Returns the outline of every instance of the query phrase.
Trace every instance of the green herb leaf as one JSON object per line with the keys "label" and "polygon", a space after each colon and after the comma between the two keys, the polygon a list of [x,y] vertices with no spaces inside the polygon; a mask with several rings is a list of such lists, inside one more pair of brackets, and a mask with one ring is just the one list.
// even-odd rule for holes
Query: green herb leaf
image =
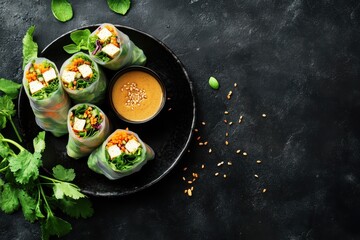
{"label": "green herb leaf", "polygon": [[2,129],[6,127],[7,120],[14,116],[16,112],[14,108],[15,108],[15,106],[10,97],[6,95],[0,97],[0,129]]}
{"label": "green herb leaf", "polygon": [[30,222],[34,222],[37,218],[35,209],[36,207],[36,200],[29,195],[28,193],[21,189],[18,193],[18,198],[20,203],[22,207],[22,209],[25,219],[29,221]]}
{"label": "green herb leaf", "polygon": [[88,37],[89,37],[91,33],[89,29],[85,29],[83,30],[79,30],[73,31],[70,35],[70,37],[75,44],[78,45],[87,45]]}
{"label": "green herb leaf", "polygon": [[44,224],[42,224],[42,229],[43,239],[47,239],[50,237],[48,236],[56,235],[57,237],[61,237],[67,234],[71,231],[72,228],[70,223],[66,221],[51,214],[48,214],[48,216]]}
{"label": "green herb leaf", "polygon": [[9,162],[10,169],[13,173],[17,182],[24,184],[28,183],[31,180],[36,180],[39,174],[39,169],[38,169],[41,164],[41,160],[40,159],[41,155],[36,153],[32,154],[28,151],[26,150],[22,150],[18,155],[10,156],[8,160]]}
{"label": "green herb leaf", "polygon": [[13,153],[12,149],[9,146],[7,142],[5,142],[1,141],[1,139],[5,139],[4,138],[1,133],[0,136],[0,156],[3,158],[5,158],[9,155]]}
{"label": "green herb leaf", "polygon": [[126,14],[130,7],[130,0],[107,0],[108,5],[111,10],[117,13],[124,15]]}
{"label": "green herb leaf", "polygon": [[37,58],[38,51],[38,47],[37,43],[33,41],[33,34],[35,30],[35,26],[31,26],[27,31],[22,41],[23,45],[23,64],[22,68],[24,69],[25,66],[29,63],[31,59],[36,58]]}
{"label": "green herb leaf", "polygon": [[21,86],[21,84],[19,84],[13,81],[2,78],[0,78],[0,91],[2,91],[12,99],[18,98],[17,97],[19,93],[19,89]]}
{"label": "green herb leaf", "polygon": [[67,169],[60,165],[56,165],[52,170],[53,170],[53,174],[56,179],[63,181],[73,181],[75,177],[75,174],[74,169]]}
{"label": "green herb leaf", "polygon": [[66,0],[52,0],[51,2],[51,6],[52,12],[55,18],[60,21],[63,22],[69,21],[73,16],[73,10],[71,4]]}
{"label": "green herb leaf", "polygon": [[92,207],[91,201],[87,198],[83,198],[76,200],[71,199],[67,198],[64,198],[59,200],[60,205],[62,211],[72,217],[77,218],[81,218],[79,217],[86,218],[90,217],[93,215],[94,211]]}
{"label": "green herb leaf", "polygon": [[72,54],[79,52],[81,50],[80,47],[75,44],[68,44],[70,45],[65,45],[63,48],[67,53]]}
{"label": "green herb leaf", "polygon": [[45,147],[45,131],[41,131],[43,132],[39,132],[37,137],[33,139],[34,152],[35,151],[37,153],[42,153],[44,151]]}
{"label": "green herb leaf", "polygon": [[210,87],[216,90],[219,89],[219,83],[215,77],[210,77],[209,79],[209,83]]}
{"label": "green herb leaf", "polygon": [[9,183],[7,183],[3,185],[3,189],[0,195],[0,204],[1,210],[5,212],[6,213],[12,213],[19,208],[20,205],[19,202],[16,189],[12,187]]}
{"label": "green herb leaf", "polygon": [[74,199],[77,199],[86,197],[85,195],[80,192],[80,188],[78,186],[65,182],[60,182],[58,183],[54,183],[53,189],[54,193],[54,195],[57,199],[61,199],[65,196],[67,196]]}
{"label": "green herb leaf", "polygon": [[91,33],[89,29],[86,29],[82,30],[77,30],[71,33],[70,36],[71,40],[75,43],[73,44],[69,44],[64,46],[63,48],[67,53],[72,54],[73,54],[82,50],[88,50],[88,39]]}

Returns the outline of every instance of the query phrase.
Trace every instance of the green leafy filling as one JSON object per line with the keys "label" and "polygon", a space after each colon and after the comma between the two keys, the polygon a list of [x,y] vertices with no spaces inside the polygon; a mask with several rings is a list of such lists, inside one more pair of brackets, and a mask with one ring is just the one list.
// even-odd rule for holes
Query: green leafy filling
{"label": "green leafy filling", "polygon": [[110,156],[107,152],[107,157],[108,161],[114,170],[115,169],[121,171],[125,171],[133,169],[133,167],[139,163],[143,160],[142,156],[142,152],[143,150],[141,146],[133,153],[128,153],[124,152],[120,155],[119,156],[112,159],[110,159]]}
{"label": "green leafy filling", "polygon": [[[75,134],[79,135],[82,138],[87,138],[92,137],[97,134],[100,130],[101,128],[101,123],[103,122],[103,118],[98,108],[93,108],[90,110],[88,105],[86,104],[82,104],[72,111],[72,113],[70,117],[70,121],[73,126],[74,120],[75,122],[75,117],[79,119],[85,119],[86,121],[85,127],[84,127],[83,131],[78,132],[74,130]],[[93,118],[96,120],[91,120],[91,118]]]}

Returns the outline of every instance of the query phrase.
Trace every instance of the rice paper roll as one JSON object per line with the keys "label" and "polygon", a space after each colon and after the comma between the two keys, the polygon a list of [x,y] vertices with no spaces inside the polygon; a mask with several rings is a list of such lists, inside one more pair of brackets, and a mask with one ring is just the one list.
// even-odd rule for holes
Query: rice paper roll
{"label": "rice paper roll", "polygon": [[74,106],[69,110],[68,117],[67,125],[69,134],[68,142],[66,148],[68,156],[76,159],[87,156],[96,148],[103,143],[106,138],[110,133],[109,121],[107,117],[101,109],[96,106],[92,104],[85,103],[83,104],[78,104]]}
{"label": "rice paper roll", "polygon": [[111,180],[115,180],[132,174],[138,171],[150,160],[154,159],[155,154],[151,147],[150,147],[141,140],[137,134],[131,131],[121,129],[117,129],[106,139],[102,145],[92,152],[88,159],[88,166],[91,170],[104,175]]}
{"label": "rice paper roll", "polygon": [[120,31],[113,25],[108,23],[104,23],[98,27],[95,31],[90,34],[89,39],[89,54],[92,59],[99,64],[104,67],[113,70],[117,70],[126,66],[135,65],[144,65],[146,62],[146,57],[141,49],[136,46],[129,38],[127,35]]}
{"label": "rice paper roll", "polygon": [[62,86],[74,103],[88,103],[97,104],[102,102],[105,96],[106,87],[107,83],[105,75],[101,69],[99,68],[97,63],[90,59],[89,55],[82,53],[76,53],[64,62],[60,70],[60,75]]}
{"label": "rice paper roll", "polygon": [[29,99],[30,105],[35,116],[35,120],[37,125],[44,130],[51,132],[54,136],[59,137],[69,132],[68,131],[66,123],[68,111],[70,107],[70,99],[64,91],[60,83],[58,70],[55,64],[51,61],[45,58],[32,59],[24,68],[24,73],[22,82],[26,93]]}

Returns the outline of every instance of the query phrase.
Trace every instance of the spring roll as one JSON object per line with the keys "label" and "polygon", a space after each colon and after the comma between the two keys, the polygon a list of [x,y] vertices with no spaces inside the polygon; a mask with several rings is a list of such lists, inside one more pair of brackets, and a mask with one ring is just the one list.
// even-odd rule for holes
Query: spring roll
{"label": "spring roll", "polygon": [[92,61],[88,55],[83,53],[76,53],[71,57],[64,62],[60,70],[60,74],[62,86],[68,94],[71,99],[76,103],[88,103],[97,104],[101,103],[105,96],[106,86],[107,81],[105,75],[96,62]]}
{"label": "spring roll", "polygon": [[146,57],[141,49],[136,46],[129,38],[129,37],[120,31],[113,25],[108,23],[104,23],[97,28],[89,37],[89,54],[92,59],[102,66],[109,69],[113,70],[117,70],[126,66],[133,65],[144,65],[146,62]]}
{"label": "spring roll", "polygon": [[142,141],[136,133],[121,129],[117,129],[106,139],[102,145],[92,152],[88,159],[88,167],[97,173],[105,175],[108,179],[113,180],[127,176],[140,170],[144,164],[146,164],[148,160],[152,160],[155,156],[154,151],[146,144]]}
{"label": "spring roll", "polygon": [[66,124],[67,114],[70,107],[70,100],[62,87],[58,75],[58,70],[55,64],[46,58],[37,58],[30,61],[24,68],[23,82],[24,89],[29,99],[30,105],[33,111],[37,125],[44,130],[50,132],[57,137],[64,135],[68,132]]}
{"label": "spring roll", "polygon": [[104,141],[110,132],[110,128],[108,119],[102,110],[96,106],[92,104],[85,103],[83,104],[78,104],[74,106],[69,110],[68,117],[67,125],[69,133],[69,137],[68,142],[66,147],[68,156],[76,159],[87,156]]}

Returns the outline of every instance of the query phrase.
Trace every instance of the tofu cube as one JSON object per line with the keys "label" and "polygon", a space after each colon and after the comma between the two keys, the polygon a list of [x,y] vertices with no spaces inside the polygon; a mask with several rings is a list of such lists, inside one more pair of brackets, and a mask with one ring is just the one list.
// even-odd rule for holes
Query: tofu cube
{"label": "tofu cube", "polygon": [[122,152],[120,148],[116,145],[111,145],[113,146],[110,146],[107,150],[109,154],[111,159],[112,159],[121,155]]}
{"label": "tofu cube", "polygon": [[68,83],[68,84],[74,81],[75,80],[76,72],[65,70],[64,70],[61,77],[63,82]]}
{"label": "tofu cube", "polygon": [[125,145],[125,148],[131,153],[135,152],[139,147],[141,144],[137,141],[133,139],[129,140]]}
{"label": "tofu cube", "polygon": [[50,68],[50,69],[42,74],[44,79],[47,83],[56,78],[57,78],[57,76],[55,70],[52,68]]}
{"label": "tofu cube", "polygon": [[105,27],[101,29],[97,34],[97,36],[98,36],[100,40],[104,41],[108,39],[108,38],[112,36],[112,33]]}
{"label": "tofu cube", "polygon": [[37,81],[33,81],[29,83],[29,85],[30,93],[33,94],[41,90],[44,86],[41,82],[36,80]]}
{"label": "tofu cube", "polygon": [[85,64],[78,66],[78,69],[81,74],[83,78],[90,78],[93,73],[93,72],[90,66],[86,64]]}
{"label": "tofu cube", "polygon": [[102,51],[110,57],[113,58],[120,52],[120,48],[119,48],[113,44],[109,43],[111,44],[109,44],[102,48]]}
{"label": "tofu cube", "polygon": [[73,128],[74,130],[79,131],[83,131],[84,127],[85,127],[86,121],[85,119],[79,119],[75,117]]}

